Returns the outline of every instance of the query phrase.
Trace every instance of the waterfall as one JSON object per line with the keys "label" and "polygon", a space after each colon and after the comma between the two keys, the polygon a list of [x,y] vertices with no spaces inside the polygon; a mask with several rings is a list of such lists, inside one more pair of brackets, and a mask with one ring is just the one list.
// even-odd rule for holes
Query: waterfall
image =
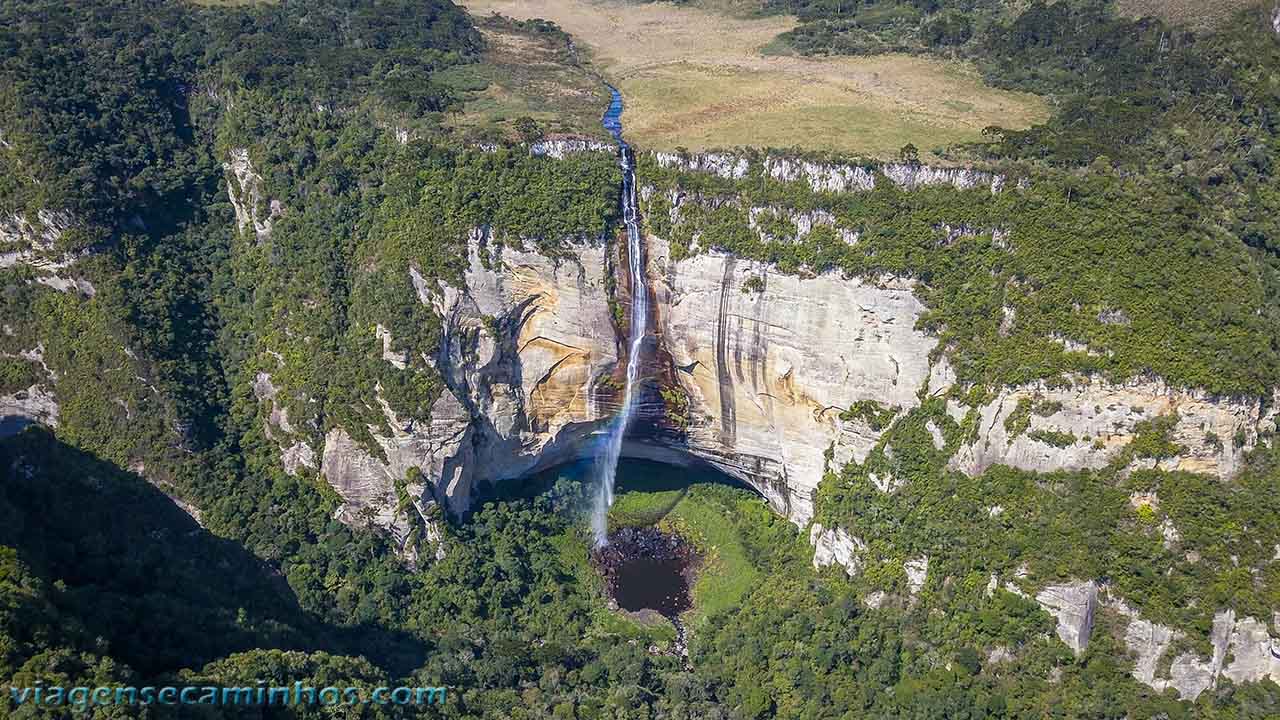
{"label": "waterfall", "polygon": [[597,547],[608,544],[607,514],[614,500],[614,483],[623,440],[632,417],[634,394],[640,367],[640,355],[647,332],[648,312],[648,298],[644,268],[642,238],[638,222],[633,153],[622,137],[621,114],[624,107],[620,93],[610,86],[612,98],[610,105],[603,117],[602,124],[614,137],[619,147],[619,162],[623,173],[621,205],[627,238],[632,300],[628,360],[622,406],[618,415],[609,427],[604,452],[597,465],[598,487],[592,517],[592,527]]}

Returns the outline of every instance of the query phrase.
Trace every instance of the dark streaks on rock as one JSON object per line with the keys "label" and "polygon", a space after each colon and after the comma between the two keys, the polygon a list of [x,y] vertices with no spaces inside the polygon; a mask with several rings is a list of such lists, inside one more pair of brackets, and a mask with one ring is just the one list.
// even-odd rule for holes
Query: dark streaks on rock
{"label": "dark streaks on rock", "polygon": [[728,337],[728,317],[729,297],[733,284],[732,280],[736,259],[727,255],[724,259],[724,269],[717,322],[716,350],[717,377],[719,385],[721,428],[721,444],[725,447],[733,447],[736,443],[736,411],[732,378],[730,374],[727,349]]}

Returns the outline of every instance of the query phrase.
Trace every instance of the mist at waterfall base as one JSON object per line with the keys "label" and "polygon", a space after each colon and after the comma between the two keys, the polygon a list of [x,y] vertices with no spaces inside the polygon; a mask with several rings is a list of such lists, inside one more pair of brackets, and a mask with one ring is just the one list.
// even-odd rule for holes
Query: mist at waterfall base
{"label": "mist at waterfall base", "polygon": [[622,136],[621,116],[623,108],[621,94],[611,86],[611,102],[602,119],[602,125],[614,136],[619,148],[619,160],[623,175],[621,205],[628,246],[627,250],[632,301],[629,344],[623,400],[619,414],[609,426],[603,450],[597,461],[598,483],[592,514],[592,529],[596,547],[608,545],[608,512],[613,503],[617,468],[624,438],[630,424],[634,405],[634,392],[641,364],[639,356],[647,333],[648,302],[643,263],[642,238],[638,222],[633,153]]}

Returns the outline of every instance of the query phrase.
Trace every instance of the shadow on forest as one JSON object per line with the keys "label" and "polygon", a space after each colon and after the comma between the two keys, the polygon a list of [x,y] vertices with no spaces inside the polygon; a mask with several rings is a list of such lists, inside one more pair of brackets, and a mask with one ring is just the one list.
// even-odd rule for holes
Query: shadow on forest
{"label": "shadow on forest", "polygon": [[364,656],[394,676],[404,675],[425,662],[425,647],[410,635],[375,626],[338,627],[322,622],[301,607],[283,575],[236,543],[206,531],[168,496],[137,475],[57,440],[44,427],[32,426],[0,442],[0,545],[15,548],[19,558],[50,585],[59,580],[64,584],[55,601],[61,611],[78,619],[91,633],[108,641],[110,655],[147,675],[193,668],[235,652],[265,648]]}

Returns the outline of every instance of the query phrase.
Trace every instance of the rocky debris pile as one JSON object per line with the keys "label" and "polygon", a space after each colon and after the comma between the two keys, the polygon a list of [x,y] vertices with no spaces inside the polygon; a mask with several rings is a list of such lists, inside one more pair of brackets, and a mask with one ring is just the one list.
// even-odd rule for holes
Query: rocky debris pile
{"label": "rocky debris pile", "polygon": [[[692,583],[697,557],[696,550],[677,535],[663,532],[654,526],[635,528],[623,528],[610,534],[608,544],[593,551],[592,556],[593,563],[604,575],[608,597],[624,608],[638,609],[632,606],[641,604],[674,620],[691,605],[688,589]],[[666,584],[670,587],[656,587],[649,582]]]}
{"label": "rocky debris pile", "polygon": [[694,553],[691,547],[677,535],[663,532],[655,526],[621,528],[609,535],[609,544],[594,551],[594,558],[598,567],[607,572],[611,569],[615,569],[635,557],[644,557],[658,561],[688,561],[694,559]]}

